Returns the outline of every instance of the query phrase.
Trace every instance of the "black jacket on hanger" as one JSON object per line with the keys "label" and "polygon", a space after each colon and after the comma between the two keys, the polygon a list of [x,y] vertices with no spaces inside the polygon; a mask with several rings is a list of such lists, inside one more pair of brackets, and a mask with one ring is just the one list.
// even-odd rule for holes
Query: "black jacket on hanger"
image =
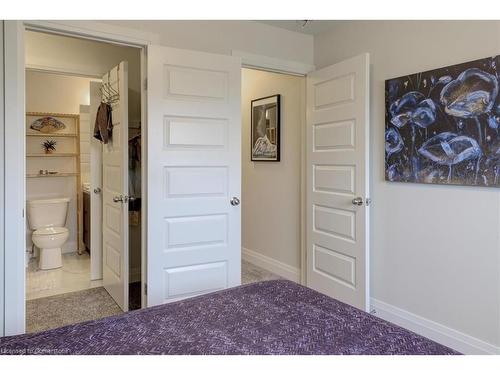
{"label": "black jacket on hanger", "polygon": [[111,139],[113,126],[112,121],[112,109],[110,105],[104,102],[102,102],[99,107],[97,111],[96,119],[94,129],[94,137],[99,140],[105,144]]}

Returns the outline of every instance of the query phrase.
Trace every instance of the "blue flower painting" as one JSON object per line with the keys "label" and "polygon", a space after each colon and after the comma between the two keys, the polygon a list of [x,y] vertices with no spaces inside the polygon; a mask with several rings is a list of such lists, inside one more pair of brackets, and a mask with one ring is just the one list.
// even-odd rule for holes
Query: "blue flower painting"
{"label": "blue flower painting", "polygon": [[386,97],[385,146],[385,175],[387,181],[480,186],[500,187],[500,114],[499,75],[496,68],[500,62],[500,55],[470,62],[387,80],[385,85]]}

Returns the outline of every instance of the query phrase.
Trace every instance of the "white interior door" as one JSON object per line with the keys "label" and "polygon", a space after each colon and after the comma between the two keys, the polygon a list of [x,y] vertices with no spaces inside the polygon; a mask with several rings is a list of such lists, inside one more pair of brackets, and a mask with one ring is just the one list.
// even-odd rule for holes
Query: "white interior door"
{"label": "white interior door", "polygon": [[369,216],[368,212],[369,196],[369,164],[368,160],[369,128],[369,54],[364,54],[311,73],[307,76],[307,280],[308,286],[339,300],[367,311],[369,307]]}
{"label": "white interior door", "polygon": [[129,240],[128,229],[128,71],[127,62],[122,62],[103,76],[103,84],[109,84],[119,95],[119,100],[112,104],[112,118],[113,126],[111,140],[103,146],[102,160],[103,164],[102,174],[103,178],[102,196],[103,204],[103,222],[102,226],[103,240],[102,248],[103,252],[103,286],[123,311],[128,311],[128,284],[129,274],[128,245]]}
{"label": "white interior door", "polygon": [[237,285],[241,283],[241,222],[239,201],[241,173],[241,119],[240,115],[241,77],[241,63],[239,58],[156,46],[150,46],[148,50],[148,110],[147,141],[148,175],[147,204],[148,209],[147,224],[147,300],[148,306],[159,304]]}
{"label": "white interior door", "polygon": [[103,278],[102,244],[103,240],[102,235],[102,211],[103,207],[102,196],[102,142],[93,137],[94,131],[94,127],[97,111],[101,101],[100,86],[102,85],[98,82],[90,82],[90,108],[89,112],[90,116],[90,181],[91,187],[90,191],[91,215],[90,222],[91,242],[90,246],[91,256],[90,264],[91,272],[91,280],[99,280]]}

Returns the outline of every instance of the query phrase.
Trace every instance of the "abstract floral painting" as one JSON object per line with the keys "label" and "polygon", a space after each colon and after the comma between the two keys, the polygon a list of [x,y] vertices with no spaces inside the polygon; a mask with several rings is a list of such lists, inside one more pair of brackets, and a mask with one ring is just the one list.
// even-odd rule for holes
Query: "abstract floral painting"
{"label": "abstract floral painting", "polygon": [[424,72],[387,80],[385,85],[386,109],[385,134],[385,175],[387,181],[500,187],[500,137],[499,133],[500,115],[499,76],[497,69],[500,62],[500,56],[483,59]]}

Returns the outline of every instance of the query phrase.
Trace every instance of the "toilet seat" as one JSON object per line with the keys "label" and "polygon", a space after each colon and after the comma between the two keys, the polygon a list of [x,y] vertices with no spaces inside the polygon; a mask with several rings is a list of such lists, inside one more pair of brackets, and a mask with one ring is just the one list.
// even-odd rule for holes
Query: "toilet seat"
{"label": "toilet seat", "polygon": [[67,233],[68,229],[64,227],[44,227],[46,228],[41,228],[36,230],[33,232],[33,236],[40,236],[53,235]]}

